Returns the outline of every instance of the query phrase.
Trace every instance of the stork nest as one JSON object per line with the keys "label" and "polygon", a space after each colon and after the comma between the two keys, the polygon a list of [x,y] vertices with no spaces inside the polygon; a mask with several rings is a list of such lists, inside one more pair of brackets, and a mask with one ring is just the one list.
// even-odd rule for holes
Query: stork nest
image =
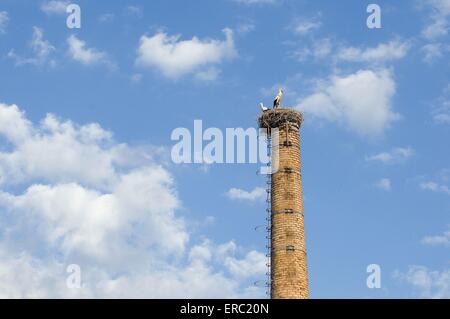
{"label": "stork nest", "polygon": [[271,109],[263,112],[263,113],[258,119],[259,127],[264,128],[275,128],[280,127],[287,124],[296,125],[299,129],[302,124],[303,120],[303,114],[293,109],[281,108],[276,109]]}

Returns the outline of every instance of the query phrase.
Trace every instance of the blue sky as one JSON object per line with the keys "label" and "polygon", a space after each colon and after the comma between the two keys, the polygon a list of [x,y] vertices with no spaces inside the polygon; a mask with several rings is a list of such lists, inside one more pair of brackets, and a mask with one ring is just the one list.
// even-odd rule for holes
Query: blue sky
{"label": "blue sky", "polygon": [[[380,1],[382,28],[367,28],[367,1],[297,1],[281,0],[153,1],[75,1],[81,8],[81,30],[66,27],[66,1],[0,0],[0,237],[0,297],[244,297],[265,297],[265,290],[252,284],[264,279],[264,234],[253,229],[265,222],[264,178],[256,175],[257,164],[176,165],[170,160],[171,132],[180,126],[193,130],[194,119],[202,119],[204,127],[255,127],[259,102],[270,104],[279,86],[285,89],[283,104],[303,111],[306,120],[302,129],[302,164],[311,298],[450,297],[450,175],[448,138],[450,130],[449,38],[450,8],[449,0]],[[68,289],[65,284],[69,263],[81,266],[82,289]],[[378,264],[381,268],[381,289],[367,289],[367,265]]]}

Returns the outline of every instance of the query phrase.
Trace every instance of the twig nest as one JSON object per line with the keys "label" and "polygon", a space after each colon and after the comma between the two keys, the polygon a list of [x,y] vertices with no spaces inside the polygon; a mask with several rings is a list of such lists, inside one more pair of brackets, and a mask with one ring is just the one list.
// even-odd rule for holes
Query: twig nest
{"label": "twig nest", "polygon": [[264,128],[277,128],[282,126],[288,123],[288,124],[297,126],[299,129],[301,126],[303,121],[303,117],[302,113],[293,109],[283,108],[279,108],[277,109],[271,109],[263,112],[263,113],[258,119],[259,127]]}

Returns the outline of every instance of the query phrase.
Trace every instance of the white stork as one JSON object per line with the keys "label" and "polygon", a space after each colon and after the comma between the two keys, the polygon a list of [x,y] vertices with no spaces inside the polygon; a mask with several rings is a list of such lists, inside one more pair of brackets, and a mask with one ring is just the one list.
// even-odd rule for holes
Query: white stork
{"label": "white stork", "polygon": [[276,97],[275,98],[273,105],[273,108],[276,109],[280,107],[281,101],[283,94],[283,90],[280,88]]}
{"label": "white stork", "polygon": [[264,112],[268,110],[268,108],[267,107],[262,104],[264,103],[260,103],[259,105],[262,111]]}

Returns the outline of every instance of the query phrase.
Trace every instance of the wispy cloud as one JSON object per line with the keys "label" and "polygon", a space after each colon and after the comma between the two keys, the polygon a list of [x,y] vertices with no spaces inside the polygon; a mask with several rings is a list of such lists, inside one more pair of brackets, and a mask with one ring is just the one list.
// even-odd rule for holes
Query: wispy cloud
{"label": "wispy cloud", "polygon": [[69,55],[72,59],[85,65],[105,64],[110,66],[114,66],[109,60],[107,54],[94,48],[88,48],[85,41],[78,38],[74,35],[71,35],[67,40],[69,47]]}
{"label": "wispy cloud", "polygon": [[429,40],[434,40],[437,38],[442,37],[448,34],[449,30],[450,1],[446,0],[422,0],[421,3],[422,7],[428,9],[430,12],[428,25],[422,30],[423,37]]}
{"label": "wispy cloud", "polygon": [[33,27],[33,32],[32,39],[30,43],[31,50],[33,51],[33,56],[29,57],[24,57],[17,54],[12,50],[8,53],[8,57],[14,59],[17,66],[28,64],[39,65],[43,65],[49,62],[51,66],[55,64],[54,60],[49,60],[50,55],[56,50],[55,48],[48,40],[44,39],[44,30],[38,27]]}
{"label": "wispy cloud", "polygon": [[432,177],[428,177],[424,176],[420,177],[420,180],[418,185],[422,190],[437,193],[445,194],[450,195],[450,189],[449,185],[450,181],[450,169],[441,169],[438,173],[433,175]]}
{"label": "wispy cloud", "polygon": [[435,102],[433,106],[432,115],[434,122],[438,124],[450,124],[450,84],[448,84],[448,86],[444,89],[442,94]]}
{"label": "wispy cloud", "polygon": [[99,16],[98,21],[101,23],[108,23],[112,22],[115,18],[115,14],[111,13],[104,13]]}
{"label": "wispy cloud", "polygon": [[450,52],[450,45],[449,45],[445,43],[429,43],[422,46],[421,51],[423,53],[424,57],[423,56],[423,61],[429,64],[431,64],[443,57],[449,52]]}
{"label": "wispy cloud", "polygon": [[237,188],[232,188],[226,193],[227,197],[233,200],[240,200],[253,202],[258,201],[264,200],[266,197],[266,192],[265,188],[257,187],[250,191],[248,191]]}
{"label": "wispy cloud", "polygon": [[141,7],[133,5],[129,5],[131,6],[127,6],[125,10],[128,15],[133,16],[138,18],[142,18],[143,16],[143,9]]}
{"label": "wispy cloud", "polygon": [[406,273],[396,271],[393,277],[412,286],[415,291],[417,292],[419,297],[426,298],[450,298],[450,269],[440,271],[436,270],[431,270],[424,266],[411,265]]}
{"label": "wispy cloud", "polygon": [[41,10],[45,13],[49,15],[61,15],[66,13],[67,8],[70,3],[69,1],[53,0],[49,1],[44,1],[41,5]]}
{"label": "wispy cloud", "polygon": [[388,178],[381,178],[375,185],[375,186],[382,190],[386,191],[390,191],[392,187],[391,184],[391,180]]}
{"label": "wispy cloud", "polygon": [[401,59],[405,57],[410,47],[409,42],[405,41],[395,40],[386,43],[382,43],[375,47],[364,48],[352,47],[341,48],[338,52],[336,56],[337,59],[342,61],[357,62],[383,62]]}
{"label": "wispy cloud", "polygon": [[242,34],[250,33],[251,32],[255,30],[256,26],[256,24],[252,21],[245,21],[247,22],[242,22],[237,25],[236,29],[237,33]]}
{"label": "wispy cloud", "polygon": [[303,36],[307,34],[309,34],[315,30],[320,28],[322,25],[321,19],[321,15],[320,14],[316,16],[311,18],[299,17],[295,19],[294,20],[288,28],[288,29],[292,30],[295,34]]}
{"label": "wispy cloud", "polygon": [[425,236],[421,241],[422,244],[433,246],[450,246],[450,226],[448,230],[439,235],[433,235]]}
{"label": "wispy cloud", "polygon": [[414,150],[410,147],[397,147],[388,152],[382,152],[374,155],[366,156],[365,160],[368,161],[377,161],[386,164],[392,164],[401,163],[405,161],[414,155]]}
{"label": "wispy cloud", "polygon": [[420,187],[421,189],[438,193],[443,193],[449,195],[450,195],[450,188],[446,185],[442,184],[432,181],[426,181],[428,182],[424,182],[420,183]]}
{"label": "wispy cloud", "polygon": [[[348,46],[330,37],[317,37],[313,36],[304,38],[302,45],[291,53],[291,56],[302,62],[312,58],[316,60],[325,60],[326,59],[334,65],[341,63],[368,63],[375,67],[379,67],[385,65],[389,62],[403,59],[408,53],[412,46],[412,42],[408,40],[402,40],[397,38],[373,47],[355,46]],[[305,22],[297,27],[300,31],[296,33],[303,34],[307,34],[320,26],[319,22]],[[286,45],[294,45],[297,43],[287,41]],[[294,29],[291,25],[290,30]]]}
{"label": "wispy cloud", "polygon": [[422,30],[421,34],[423,39],[428,42],[421,47],[421,50],[424,56],[423,61],[429,64],[431,64],[442,57],[447,56],[450,51],[450,46],[447,41],[443,38],[449,34],[450,26],[450,0],[419,0],[419,6],[425,11],[426,9],[429,13],[426,26]]}
{"label": "wispy cloud", "polygon": [[301,62],[303,62],[311,58],[318,60],[323,59],[329,57],[333,49],[333,45],[332,41],[328,38],[322,38],[320,39],[314,39],[309,46],[305,46],[296,50],[292,55],[294,58]]}
{"label": "wispy cloud", "polygon": [[2,34],[6,33],[6,29],[9,22],[9,17],[8,12],[4,11],[0,11],[0,34]]}

